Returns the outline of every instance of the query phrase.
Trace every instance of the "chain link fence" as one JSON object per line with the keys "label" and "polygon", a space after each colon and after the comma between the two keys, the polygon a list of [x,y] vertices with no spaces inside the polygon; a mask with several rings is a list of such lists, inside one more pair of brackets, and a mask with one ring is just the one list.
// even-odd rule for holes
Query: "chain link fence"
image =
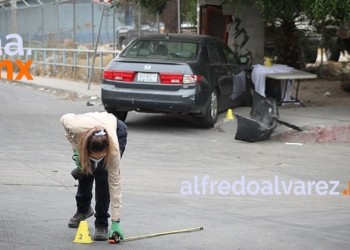
{"label": "chain link fence", "polygon": [[[170,32],[176,32],[177,20],[176,2],[169,4],[169,10],[160,16],[152,15],[138,5],[121,1],[118,9],[110,8],[110,4],[80,0],[26,0],[26,4],[18,2],[16,7],[10,4],[4,5],[0,3],[0,38],[4,41],[6,41],[5,35],[14,33],[18,34],[23,38],[24,46],[29,47],[56,48],[63,48],[68,47],[72,49],[77,48],[82,45],[93,48],[97,37],[100,26],[99,44],[108,44],[116,50],[136,36],[148,33],[157,33],[164,32],[164,23],[159,20],[167,20],[168,24],[167,30]],[[196,30],[184,25],[182,33],[196,33]],[[102,13],[102,22],[100,23],[101,17]],[[172,25],[176,27],[169,27]]]}
{"label": "chain link fence", "polygon": [[[5,5],[0,1],[0,36],[2,48],[7,43],[6,34],[19,34],[23,40],[23,47],[33,49],[33,55],[11,58],[12,60],[19,59],[23,61],[30,59],[34,60],[32,71],[33,75],[48,76],[59,76],[74,80],[87,81],[90,73],[89,69],[92,64],[92,55],[97,41],[96,67],[101,70],[94,71],[92,78],[94,82],[100,82],[103,69],[123,47],[133,39],[140,35],[165,32],[163,21],[167,23],[167,32],[177,32],[177,20],[176,1],[170,4],[164,14],[159,16],[149,14],[147,10],[141,9],[140,5],[120,1],[118,9],[110,8],[110,4],[83,0],[28,0],[19,2],[12,0]],[[183,33],[196,33],[196,29],[189,27],[183,26]],[[9,56],[3,55],[0,59],[9,59]]]}

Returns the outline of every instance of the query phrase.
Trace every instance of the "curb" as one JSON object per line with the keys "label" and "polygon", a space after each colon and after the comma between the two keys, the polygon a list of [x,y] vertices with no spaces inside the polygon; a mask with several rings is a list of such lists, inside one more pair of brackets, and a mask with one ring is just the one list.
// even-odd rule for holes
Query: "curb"
{"label": "curb", "polygon": [[[67,90],[62,88],[58,88],[49,86],[45,86],[40,84],[26,82],[22,81],[12,80],[10,81],[4,78],[0,78],[4,83],[15,85],[24,86],[30,87],[40,91],[41,90],[47,91],[48,89],[52,93],[59,95],[63,93],[68,93],[75,98],[81,99],[85,98],[86,99],[90,99],[96,96],[96,95],[88,95],[84,93],[81,93],[77,91]],[[101,99],[98,96],[97,97],[97,99]]]}

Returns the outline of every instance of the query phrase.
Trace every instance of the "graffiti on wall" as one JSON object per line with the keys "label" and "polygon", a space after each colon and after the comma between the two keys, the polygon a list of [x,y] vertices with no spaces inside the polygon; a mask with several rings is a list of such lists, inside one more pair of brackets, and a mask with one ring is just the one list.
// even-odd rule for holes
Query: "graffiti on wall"
{"label": "graffiti on wall", "polygon": [[[242,22],[240,18],[235,18],[231,24],[231,31],[229,31],[231,36],[231,40],[229,37],[229,45],[233,45],[229,47],[231,47],[237,55],[247,57],[250,62],[252,61],[252,55],[251,51],[247,48],[245,48],[245,46],[249,40],[250,38],[245,28],[241,26],[241,22]],[[246,53],[242,54],[242,49],[245,49]]]}
{"label": "graffiti on wall", "polygon": [[238,46],[241,50],[244,47],[249,40],[249,36],[248,36],[247,32],[244,27],[242,28],[240,28],[241,20],[240,18],[235,18],[234,22],[236,23],[235,28],[235,34],[234,32],[235,38],[235,49],[237,52],[237,48]]}

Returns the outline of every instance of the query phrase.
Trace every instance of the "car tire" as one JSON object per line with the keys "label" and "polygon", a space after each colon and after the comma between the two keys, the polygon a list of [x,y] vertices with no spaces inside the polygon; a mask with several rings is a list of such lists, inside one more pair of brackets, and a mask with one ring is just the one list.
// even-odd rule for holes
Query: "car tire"
{"label": "car tire", "polygon": [[200,125],[204,127],[213,127],[217,120],[218,114],[218,97],[217,90],[214,88],[210,96],[209,102],[207,104],[206,108],[206,112],[204,116],[198,118],[199,120]]}
{"label": "car tire", "polygon": [[106,109],[107,112],[112,114],[118,118],[120,120],[124,122],[125,122],[125,121],[127,117],[128,111],[118,111],[114,110]]}

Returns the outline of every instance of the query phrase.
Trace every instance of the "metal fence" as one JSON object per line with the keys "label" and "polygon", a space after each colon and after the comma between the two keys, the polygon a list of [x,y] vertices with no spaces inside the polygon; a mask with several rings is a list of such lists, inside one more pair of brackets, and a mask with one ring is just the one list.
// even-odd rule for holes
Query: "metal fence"
{"label": "metal fence", "polygon": [[12,33],[19,34],[23,39],[27,47],[56,48],[77,48],[77,44],[84,44],[90,47],[94,47],[99,29],[101,26],[99,40],[100,44],[106,43],[113,44],[112,49],[117,49],[118,45],[118,30],[127,27],[127,29],[136,29],[145,27],[144,23],[150,23],[144,15],[141,21],[140,13],[141,9],[136,4],[121,3],[119,9],[110,8],[108,4],[91,2],[84,0],[27,0],[22,2],[18,2],[16,7],[10,4],[5,6],[0,3],[0,39],[5,40],[5,36]]}
{"label": "metal fence", "polygon": [[[23,61],[31,59],[35,61],[31,69],[33,75],[57,76],[58,74],[69,75],[67,78],[78,80],[87,80],[90,74],[91,61],[94,50],[97,46],[96,61],[94,67],[98,73],[102,72],[108,61],[113,59],[127,43],[137,36],[150,33],[159,33],[164,31],[164,26],[160,21],[163,16],[150,15],[147,11],[137,5],[121,1],[118,9],[110,8],[108,4],[83,0],[8,0],[11,2],[5,5],[0,0],[0,44],[3,48],[7,42],[6,35],[11,34],[17,34],[22,37],[24,50],[29,47],[32,51],[32,55],[19,58]],[[194,32],[190,27],[183,27],[183,33]],[[0,58],[5,59],[10,58],[4,54]],[[177,14],[171,10],[172,15]]]}
{"label": "metal fence", "polygon": [[[101,11],[103,4],[70,0],[43,4],[34,4],[30,7],[4,8],[0,10],[0,35],[14,33],[19,34],[27,44],[29,47],[65,47],[74,48],[75,44],[94,44],[98,30]],[[114,9],[104,8],[101,28],[100,43],[115,43],[116,37],[114,31],[119,27],[124,26],[123,21],[123,13],[119,13]]]}
{"label": "metal fence", "polygon": [[[32,75],[48,76],[53,77],[61,76],[61,78],[77,80],[88,82],[89,77],[92,69],[94,50],[68,49],[40,48],[30,48],[32,54],[25,53],[22,55],[9,56],[5,54],[2,57],[3,60],[10,59],[13,63],[16,60],[20,60],[23,64],[29,60],[34,60],[29,70]],[[116,51],[96,51],[95,62],[94,61],[92,81],[99,83],[101,79],[103,71],[111,60],[117,56],[118,52]],[[24,51],[28,51],[29,48],[23,48]],[[14,71],[16,71],[15,67]]]}

